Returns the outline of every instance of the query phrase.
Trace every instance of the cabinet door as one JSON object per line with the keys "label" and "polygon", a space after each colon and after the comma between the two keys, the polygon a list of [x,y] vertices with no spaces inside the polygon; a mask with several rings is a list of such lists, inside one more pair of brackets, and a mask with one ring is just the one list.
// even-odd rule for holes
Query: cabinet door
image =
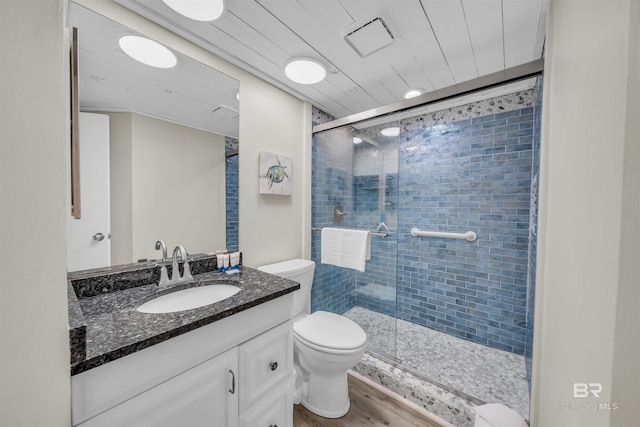
{"label": "cabinet door", "polygon": [[240,416],[240,420],[239,427],[293,427],[293,407],[292,388],[288,383],[274,390],[265,398],[260,402]]}
{"label": "cabinet door", "polygon": [[186,427],[225,426],[238,427],[238,353],[236,347],[186,371],[80,424],[83,427],[111,427],[115,426],[144,427]]}
{"label": "cabinet door", "polygon": [[292,386],[293,376],[293,353],[292,322],[286,322],[242,344],[239,348],[239,368],[241,373],[240,390],[240,413],[243,413],[267,396],[277,387],[285,383]]}

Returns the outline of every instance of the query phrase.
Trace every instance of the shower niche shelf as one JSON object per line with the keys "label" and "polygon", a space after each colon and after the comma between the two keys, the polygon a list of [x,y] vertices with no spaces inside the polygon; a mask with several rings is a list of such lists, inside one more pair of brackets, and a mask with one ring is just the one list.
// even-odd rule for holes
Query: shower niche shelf
{"label": "shower niche shelf", "polygon": [[393,189],[394,176],[388,174],[384,176],[384,180],[381,180],[379,176],[377,175],[366,176],[362,177],[363,184],[362,189],[368,191],[378,191],[382,189],[388,192],[389,190]]}
{"label": "shower niche shelf", "polygon": [[373,187],[363,187],[363,190],[372,191],[376,191],[381,189],[385,189],[392,188],[391,186],[375,186]]}
{"label": "shower niche shelf", "polygon": [[378,221],[381,211],[389,213],[396,211],[397,193],[397,176],[390,174],[372,174],[366,175],[354,176],[353,186],[356,204],[355,205],[356,212],[367,213],[375,212],[378,216],[375,221]]}

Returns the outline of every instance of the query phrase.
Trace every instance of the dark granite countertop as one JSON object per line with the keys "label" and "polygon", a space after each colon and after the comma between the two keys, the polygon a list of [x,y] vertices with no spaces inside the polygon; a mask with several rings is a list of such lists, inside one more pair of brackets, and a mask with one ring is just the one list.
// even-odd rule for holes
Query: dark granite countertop
{"label": "dark granite countertop", "polygon": [[[71,343],[71,375],[77,374],[172,338],[200,327],[292,292],[300,288],[297,282],[275,276],[242,266],[241,273],[233,275],[215,272],[210,272],[194,275],[195,281],[187,284],[179,284],[167,289],[159,290],[155,284],[145,284],[124,289],[115,288],[97,295],[77,295],[83,291],[75,288],[69,283],[69,319]],[[220,302],[194,309],[171,313],[153,314],[137,312],[136,308],[145,302],[164,294],[195,286],[212,285],[218,283],[229,283],[242,289],[233,296]]]}

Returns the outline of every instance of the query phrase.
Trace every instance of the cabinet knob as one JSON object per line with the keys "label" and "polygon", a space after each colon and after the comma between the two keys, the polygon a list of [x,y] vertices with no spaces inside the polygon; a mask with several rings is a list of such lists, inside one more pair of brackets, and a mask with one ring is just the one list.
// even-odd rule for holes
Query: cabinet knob
{"label": "cabinet knob", "polygon": [[278,427],[277,424],[270,424],[270,426],[268,427]]}
{"label": "cabinet knob", "polygon": [[[278,367],[278,363],[276,362],[272,362],[270,365],[270,369],[273,371],[275,371]],[[271,425],[270,427],[272,427]],[[277,427],[276,425],[275,427]]]}

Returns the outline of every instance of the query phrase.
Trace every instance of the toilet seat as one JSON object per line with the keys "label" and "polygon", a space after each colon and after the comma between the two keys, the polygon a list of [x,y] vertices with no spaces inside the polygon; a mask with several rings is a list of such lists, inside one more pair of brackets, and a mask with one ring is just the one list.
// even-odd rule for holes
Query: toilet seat
{"label": "toilet seat", "polygon": [[318,311],[294,321],[293,330],[295,338],[308,347],[327,353],[340,354],[357,352],[366,344],[367,338],[366,334],[360,326],[351,320],[343,316],[328,312]]}

